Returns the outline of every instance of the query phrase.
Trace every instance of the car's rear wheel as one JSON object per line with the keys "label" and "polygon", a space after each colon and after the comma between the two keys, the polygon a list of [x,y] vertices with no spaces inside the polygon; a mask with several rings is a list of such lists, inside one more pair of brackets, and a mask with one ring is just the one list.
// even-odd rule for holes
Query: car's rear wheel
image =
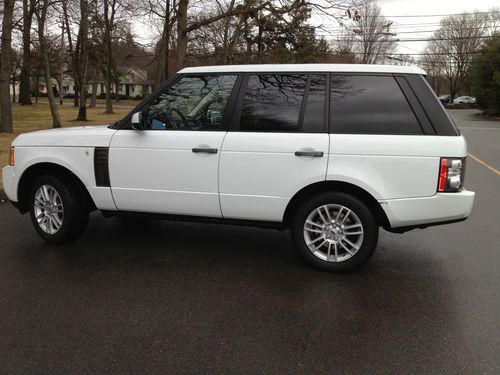
{"label": "car's rear wheel", "polygon": [[292,226],[292,236],[297,249],[304,259],[314,266],[328,271],[341,272],[352,270],[367,261],[374,252],[378,239],[378,226],[372,212],[362,201],[348,194],[337,192],[325,192],[306,201],[297,209]]}
{"label": "car's rear wheel", "polygon": [[51,175],[45,175],[38,178],[33,185],[30,194],[30,214],[33,225],[40,236],[47,241],[53,243],[64,243],[72,241],[81,236],[87,228],[89,215],[88,205],[83,192],[79,186],[75,182],[68,178],[62,178]]}

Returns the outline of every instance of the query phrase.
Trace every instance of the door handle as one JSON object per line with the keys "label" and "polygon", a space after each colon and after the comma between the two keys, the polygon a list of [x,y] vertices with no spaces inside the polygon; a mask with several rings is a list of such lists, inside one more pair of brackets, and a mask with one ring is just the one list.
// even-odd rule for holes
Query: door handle
{"label": "door handle", "polygon": [[324,156],[324,152],[320,151],[296,151],[295,154],[295,156],[304,157],[322,157]]}
{"label": "door handle", "polygon": [[217,148],[194,148],[193,147],[192,152],[197,153],[202,153],[215,154],[219,151],[218,150]]}

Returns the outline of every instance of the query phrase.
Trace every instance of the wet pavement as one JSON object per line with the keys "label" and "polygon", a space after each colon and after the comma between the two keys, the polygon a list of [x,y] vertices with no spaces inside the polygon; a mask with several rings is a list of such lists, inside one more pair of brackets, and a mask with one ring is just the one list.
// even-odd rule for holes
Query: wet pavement
{"label": "wet pavement", "polygon": [[[500,176],[476,161],[468,159],[466,187],[478,193],[472,217],[462,223],[414,231],[400,235],[381,231],[378,249],[369,263],[353,273],[339,275],[318,271],[306,265],[295,251],[288,232],[242,227],[117,218],[105,219],[98,213],[92,214],[88,232],[74,244],[60,247],[46,244],[34,233],[28,215],[21,216],[7,203],[0,203],[0,373],[276,373],[413,373],[496,374],[500,372]],[[472,112],[450,111],[468,140],[470,152],[497,169],[500,165],[500,122],[478,123]]]}

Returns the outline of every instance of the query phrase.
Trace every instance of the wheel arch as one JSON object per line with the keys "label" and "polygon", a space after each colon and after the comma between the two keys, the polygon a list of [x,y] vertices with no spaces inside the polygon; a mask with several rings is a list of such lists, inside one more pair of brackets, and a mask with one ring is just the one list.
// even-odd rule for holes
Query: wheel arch
{"label": "wheel arch", "polygon": [[289,202],[284,212],[283,221],[285,227],[290,228],[294,212],[300,205],[303,202],[310,197],[323,192],[334,191],[347,193],[361,200],[374,213],[377,224],[385,228],[389,228],[390,224],[387,216],[380,204],[371,194],[364,189],[351,183],[340,181],[323,181],[314,183],[303,188],[295,194]]}
{"label": "wheel arch", "polygon": [[18,186],[18,208],[21,213],[25,213],[29,211],[29,196],[32,185],[37,178],[45,174],[53,175],[60,178],[64,178],[70,181],[80,188],[84,195],[88,204],[89,210],[92,211],[96,209],[96,206],[84,183],[82,181],[77,175],[67,168],[59,164],[48,162],[41,162],[29,166],[21,175]]}

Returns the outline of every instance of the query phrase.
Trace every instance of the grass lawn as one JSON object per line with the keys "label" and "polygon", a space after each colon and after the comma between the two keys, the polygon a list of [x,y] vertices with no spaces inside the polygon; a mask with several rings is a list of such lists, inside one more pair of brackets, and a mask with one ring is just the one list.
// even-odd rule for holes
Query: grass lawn
{"label": "grass lawn", "polygon": [[[112,100],[113,107],[118,106],[127,106],[134,107],[141,103],[142,101],[143,100],[123,99],[122,100],[116,101],[117,100]],[[104,106],[106,102],[105,99],[97,99],[96,101],[97,105],[99,105]],[[69,98],[65,98],[64,101],[65,105],[72,104],[74,99]],[[39,103],[47,103],[48,99],[44,97],[40,98],[39,99]],[[56,100],[59,104],[59,100],[57,97]],[[89,99],[87,103],[91,102],[90,101]],[[35,100],[34,97],[33,100]]]}
{"label": "grass lawn", "polygon": [[[13,114],[13,119],[14,133],[0,133],[0,169],[8,163],[8,155],[10,146],[14,138],[19,134],[35,130],[48,129],[52,128],[52,121],[49,106],[41,103],[28,106],[21,106],[15,103],[12,108]],[[75,121],[79,109],[71,106],[58,106],[60,116],[63,127],[72,126],[110,124],[124,117],[132,108],[115,108],[113,114],[105,114],[103,108],[87,109],[87,115],[88,121],[84,122]],[[0,189],[3,188],[0,172]]]}

